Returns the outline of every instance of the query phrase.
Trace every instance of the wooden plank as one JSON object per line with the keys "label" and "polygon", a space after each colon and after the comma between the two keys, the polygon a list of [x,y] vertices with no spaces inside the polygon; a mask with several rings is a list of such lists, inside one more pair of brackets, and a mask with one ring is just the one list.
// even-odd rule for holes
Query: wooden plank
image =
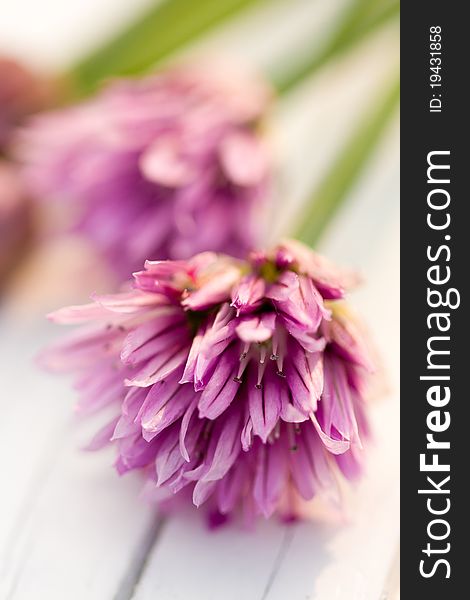
{"label": "wooden plank", "polygon": [[0,454],[3,458],[2,465],[2,474],[5,484],[0,495],[0,558],[7,551],[15,532],[28,510],[29,503],[42,483],[55,459],[56,450],[64,441],[63,424],[69,421],[72,413],[72,405],[69,385],[58,379],[51,380],[50,375],[40,371],[33,363],[34,355],[49,337],[44,323],[32,324],[7,323],[7,316],[1,321],[0,354],[4,376],[0,398],[1,413],[0,426]]}
{"label": "wooden plank", "polygon": [[49,600],[76,599],[102,600],[114,598],[121,588],[134,579],[133,570],[138,571],[143,560],[142,549],[146,549],[157,531],[156,510],[138,502],[138,495],[142,483],[139,477],[128,477],[122,482],[111,467],[112,454],[103,452],[92,457],[77,450],[78,435],[76,425],[69,424],[65,431],[67,439],[52,462],[42,485],[38,487],[33,498],[24,498],[29,501],[28,510],[23,512],[21,522],[17,521],[2,558],[2,576],[0,582],[0,597],[9,599],[45,597]]}
{"label": "wooden plank", "polygon": [[152,598],[183,600],[190,598],[196,600],[238,600],[242,598],[261,598],[266,586],[274,562],[282,547],[286,534],[275,522],[261,522],[254,533],[230,527],[220,529],[214,532],[209,532],[201,516],[193,512],[171,519],[167,524],[158,543],[150,555],[142,578],[132,600],[146,600]]}

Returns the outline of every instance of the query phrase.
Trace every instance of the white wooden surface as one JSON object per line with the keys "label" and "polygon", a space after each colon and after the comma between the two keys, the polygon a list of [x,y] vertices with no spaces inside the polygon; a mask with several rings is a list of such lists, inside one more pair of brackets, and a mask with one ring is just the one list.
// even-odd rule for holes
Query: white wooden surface
{"label": "white wooden surface", "polygon": [[[286,528],[274,522],[261,524],[254,534],[229,527],[210,534],[193,512],[161,523],[158,514],[139,499],[140,481],[132,476],[119,479],[110,467],[112,456],[106,452],[91,455],[78,449],[94,428],[93,421],[79,422],[72,414],[74,396],[67,381],[54,379],[35,368],[31,361],[36,350],[58,333],[38,317],[15,323],[5,307],[1,320],[0,357],[2,384],[0,395],[0,453],[2,480],[0,499],[0,600],[48,599],[87,600],[173,600],[248,599],[259,600],[377,600],[383,597],[393,573],[398,541],[398,180],[398,138],[396,121],[390,128],[376,156],[352,192],[347,205],[324,240],[323,250],[338,261],[360,267],[368,283],[353,299],[375,335],[387,369],[390,394],[372,409],[376,436],[365,480],[347,495],[347,516],[341,526],[319,520]],[[393,31],[372,39],[345,61],[335,63],[286,101],[277,113],[279,125],[273,135],[284,149],[278,158],[287,165],[281,184],[285,193],[280,199],[276,232],[280,232],[304,197],[306,189],[319,179],[381,79],[387,61],[394,62]],[[259,23],[259,10],[206,41],[208,48],[225,34],[226,47],[243,56],[264,65],[270,56],[269,43],[237,37],[251,23]],[[306,2],[295,2],[306,20],[311,5],[317,4],[321,32],[344,0]],[[282,31],[289,13],[280,1],[272,3],[270,31]],[[289,34],[270,36],[272,57],[279,53],[279,39],[290,40]]]}

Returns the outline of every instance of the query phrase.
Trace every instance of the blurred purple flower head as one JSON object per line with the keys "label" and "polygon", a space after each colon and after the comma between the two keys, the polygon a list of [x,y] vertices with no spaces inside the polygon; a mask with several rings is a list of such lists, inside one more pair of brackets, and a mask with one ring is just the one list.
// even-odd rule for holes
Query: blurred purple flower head
{"label": "blurred purple flower head", "polygon": [[172,69],[147,79],[116,82],[92,100],[71,108],[40,116],[18,138],[18,152],[35,196],[72,203],[78,229],[92,240],[121,277],[126,277],[148,258],[186,258],[205,250],[223,251],[239,257],[259,242],[261,214],[268,187],[270,166],[268,152],[259,132],[259,126],[270,102],[270,90],[262,81],[232,70],[189,66]]}
{"label": "blurred purple flower head", "polygon": [[299,502],[309,500],[319,492],[336,490],[336,473],[352,479],[360,473],[362,441],[368,431],[365,409],[365,387],[372,368],[363,336],[343,305],[344,292],[356,280],[298,242],[286,241],[269,253],[255,253],[246,262],[207,252],[185,261],[150,261],[135,276],[135,289],[126,293],[96,298],[91,305],[62,309],[51,317],[59,323],[93,323],[46,353],[42,360],[52,369],[79,372],[80,411],[95,410],[110,403],[116,405],[116,417],[95,436],[90,447],[98,448],[111,442],[117,447],[117,472],[142,469],[148,474],[150,495],[160,497],[191,493],[195,506],[206,503],[223,516],[241,508],[247,515],[295,514]]}

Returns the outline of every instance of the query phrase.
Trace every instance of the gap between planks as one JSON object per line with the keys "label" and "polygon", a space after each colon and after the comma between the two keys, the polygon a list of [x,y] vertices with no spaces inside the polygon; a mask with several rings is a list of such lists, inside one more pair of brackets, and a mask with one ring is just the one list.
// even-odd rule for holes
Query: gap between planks
{"label": "gap between planks", "polygon": [[141,544],[138,548],[133,558],[131,559],[128,571],[125,573],[118,591],[112,600],[132,600],[135,594],[136,589],[145,570],[150,556],[160,537],[167,523],[167,518],[163,516],[157,516],[151,525]]}

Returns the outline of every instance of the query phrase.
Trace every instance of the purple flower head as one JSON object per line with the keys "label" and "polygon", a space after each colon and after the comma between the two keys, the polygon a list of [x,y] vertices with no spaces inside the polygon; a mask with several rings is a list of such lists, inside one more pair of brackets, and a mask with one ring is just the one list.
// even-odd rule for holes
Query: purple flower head
{"label": "purple flower head", "polygon": [[80,105],[38,117],[19,137],[17,147],[33,192],[36,196],[74,203],[78,230],[90,238],[120,276],[126,278],[148,258],[186,258],[205,250],[223,251],[239,257],[259,241],[260,214],[267,194],[270,167],[267,148],[259,133],[259,125],[270,102],[270,91],[262,81],[225,69],[187,67],[178,68],[141,80],[115,82],[95,98]]}
{"label": "purple flower head", "polygon": [[354,278],[295,241],[286,241],[269,253],[255,253],[246,262],[206,251],[186,261],[150,261],[135,276],[135,288],[128,293],[96,298],[92,304],[59,310],[52,319],[69,324],[92,320],[92,325],[46,353],[45,360],[49,367],[79,372],[80,410],[93,410],[114,402],[117,416],[92,441],[94,449],[110,442],[117,446],[117,468],[120,473],[142,468],[149,476],[152,493],[158,496],[191,494],[196,507],[206,502],[220,514],[229,514],[240,508],[248,514],[270,516],[274,511],[294,513],[300,500],[310,500],[317,492],[334,490],[337,471],[350,479],[360,472],[362,440],[367,434],[364,392],[371,366],[365,342],[342,301],[346,288],[354,283]]}

